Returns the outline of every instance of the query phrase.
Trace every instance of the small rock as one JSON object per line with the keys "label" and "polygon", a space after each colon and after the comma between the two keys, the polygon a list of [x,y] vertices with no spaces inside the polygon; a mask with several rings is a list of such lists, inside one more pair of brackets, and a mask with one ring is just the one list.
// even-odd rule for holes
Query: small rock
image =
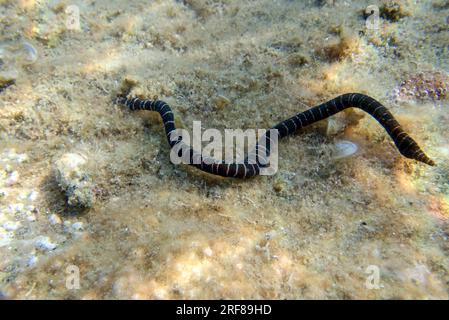
{"label": "small rock", "polygon": [[14,171],[11,165],[9,164],[5,164],[4,167],[4,171],[8,173],[10,173]]}
{"label": "small rock", "polygon": [[271,240],[276,237],[277,233],[275,230],[272,230],[268,232],[265,235],[265,240],[269,241],[270,240]]}
{"label": "small rock", "polygon": [[327,119],[326,135],[329,136],[334,136],[338,134],[343,131],[346,127],[347,123],[340,118],[332,117]]}
{"label": "small rock", "polygon": [[56,249],[57,246],[58,245],[50,241],[49,237],[41,236],[35,242],[35,244],[36,248],[37,248],[44,251],[51,251],[55,249]]}
{"label": "small rock", "polygon": [[19,173],[17,171],[13,171],[6,180],[6,184],[7,186],[11,186],[17,183],[19,178]]}
{"label": "small rock", "polygon": [[51,214],[48,219],[49,219],[49,221],[52,225],[59,224],[61,223],[61,219],[55,214]]}
{"label": "small rock", "polygon": [[225,96],[219,95],[214,99],[214,102],[215,106],[221,109],[229,105],[230,105],[231,101],[227,98]]}
{"label": "small rock", "polygon": [[33,256],[30,257],[27,262],[27,266],[29,267],[33,267],[37,264],[38,260],[38,257],[37,257],[33,255]]}
{"label": "small rock", "polygon": [[20,213],[24,211],[25,205],[21,203],[17,203],[15,204],[10,204],[8,207],[10,212],[13,213]]}
{"label": "small rock", "polygon": [[211,248],[210,247],[206,247],[203,251],[203,252],[206,256],[211,257],[213,254],[213,252]]}
{"label": "small rock", "polygon": [[7,221],[3,224],[3,228],[7,231],[13,231],[17,230],[20,226],[20,223],[18,222],[11,221]]}
{"label": "small rock", "polygon": [[28,192],[24,190],[25,191],[22,191],[18,194],[17,199],[17,200],[21,201],[26,200],[28,196]]}
{"label": "small rock", "polygon": [[81,222],[77,222],[73,223],[71,227],[72,229],[72,230],[76,231],[80,231],[84,230],[83,223]]}
{"label": "small rock", "polygon": [[63,223],[64,227],[69,228],[71,227],[72,222],[69,220],[65,220]]}
{"label": "small rock", "polygon": [[67,198],[67,203],[71,206],[88,208],[93,206],[94,200],[94,196],[93,187],[88,174],[84,169],[87,162],[86,157],[75,153],[66,153],[55,163],[55,174],[56,180],[63,191],[65,191]]}
{"label": "small rock", "polygon": [[28,160],[28,156],[25,154],[17,154],[15,150],[13,149],[8,149],[4,154],[5,159],[9,161],[13,161],[19,163],[26,162],[24,161]]}
{"label": "small rock", "polygon": [[286,185],[284,181],[282,180],[276,180],[273,184],[273,188],[275,192],[279,193],[285,189]]}
{"label": "small rock", "polygon": [[33,202],[37,199],[38,193],[39,192],[33,191],[28,195],[28,200],[32,202]]}
{"label": "small rock", "polygon": [[56,164],[59,169],[60,169],[61,173],[77,174],[80,167],[86,164],[87,160],[85,156],[74,153],[66,153],[58,160]]}

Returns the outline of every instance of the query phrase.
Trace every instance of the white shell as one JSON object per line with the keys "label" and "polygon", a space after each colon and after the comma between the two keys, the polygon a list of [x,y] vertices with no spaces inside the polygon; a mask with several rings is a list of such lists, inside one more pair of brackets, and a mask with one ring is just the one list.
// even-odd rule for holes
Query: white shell
{"label": "white shell", "polygon": [[23,65],[28,65],[32,64],[36,61],[38,57],[38,53],[36,49],[29,43],[27,42],[23,42],[20,48],[19,47],[18,57]]}
{"label": "white shell", "polygon": [[336,159],[340,159],[352,156],[353,155],[358,151],[358,146],[354,143],[350,141],[346,140],[340,140],[335,142],[333,150],[333,158]]}

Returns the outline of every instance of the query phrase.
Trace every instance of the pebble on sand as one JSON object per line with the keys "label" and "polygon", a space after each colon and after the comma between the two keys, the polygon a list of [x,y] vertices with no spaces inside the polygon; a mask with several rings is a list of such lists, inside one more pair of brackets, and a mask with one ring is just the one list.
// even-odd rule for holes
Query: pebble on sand
{"label": "pebble on sand", "polygon": [[49,238],[49,237],[42,236],[38,238],[37,238],[35,242],[35,247],[41,250],[46,251],[51,251],[57,248],[57,244],[52,242]]}
{"label": "pebble on sand", "polygon": [[67,197],[67,201],[70,206],[88,208],[92,207],[95,199],[92,184],[88,174],[85,170],[85,166],[87,162],[87,158],[85,156],[75,153],[65,153],[60,159],[55,162],[55,177],[58,184],[65,193]]}

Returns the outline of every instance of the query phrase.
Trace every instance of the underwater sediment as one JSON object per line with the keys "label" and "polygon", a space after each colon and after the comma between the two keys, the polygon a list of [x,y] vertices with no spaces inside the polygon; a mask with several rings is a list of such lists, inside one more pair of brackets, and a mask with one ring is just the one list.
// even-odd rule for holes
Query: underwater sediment
{"label": "underwater sediment", "polygon": [[[0,294],[6,298],[145,299],[227,299],[262,298],[297,299],[301,298],[376,299],[448,298],[449,166],[447,75],[449,71],[447,1],[379,1],[379,29],[367,28],[366,8],[374,3],[366,1],[139,1],[17,1],[1,0],[0,67]],[[357,110],[349,110],[308,127],[280,142],[278,171],[275,175],[258,177],[243,181],[215,177],[182,165],[172,165],[162,123],[156,114],[131,112],[114,104],[113,99],[125,90],[128,96],[164,100],[174,109],[176,126],[191,130],[193,121],[201,120],[204,128],[227,129],[267,128],[312,106],[347,92],[360,92],[381,101],[436,163],[434,168],[402,158],[377,122]],[[66,285],[74,270],[79,273],[79,287]],[[79,10],[79,25],[68,19]],[[372,282],[373,270],[378,272],[378,281]]]}

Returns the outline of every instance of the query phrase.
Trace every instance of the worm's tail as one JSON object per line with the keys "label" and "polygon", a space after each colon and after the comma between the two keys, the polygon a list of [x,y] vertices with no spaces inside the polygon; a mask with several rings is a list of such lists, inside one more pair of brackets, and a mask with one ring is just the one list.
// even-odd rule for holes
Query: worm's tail
{"label": "worm's tail", "polygon": [[435,162],[428,157],[421,149],[417,143],[406,133],[388,109],[376,100],[368,96],[357,93],[349,93],[337,97],[324,103],[296,115],[276,125],[274,128],[279,130],[280,137],[288,135],[301,128],[329,117],[347,108],[354,107],[361,109],[373,116],[385,129],[394,142],[401,154],[406,157],[412,159],[434,166]]}

